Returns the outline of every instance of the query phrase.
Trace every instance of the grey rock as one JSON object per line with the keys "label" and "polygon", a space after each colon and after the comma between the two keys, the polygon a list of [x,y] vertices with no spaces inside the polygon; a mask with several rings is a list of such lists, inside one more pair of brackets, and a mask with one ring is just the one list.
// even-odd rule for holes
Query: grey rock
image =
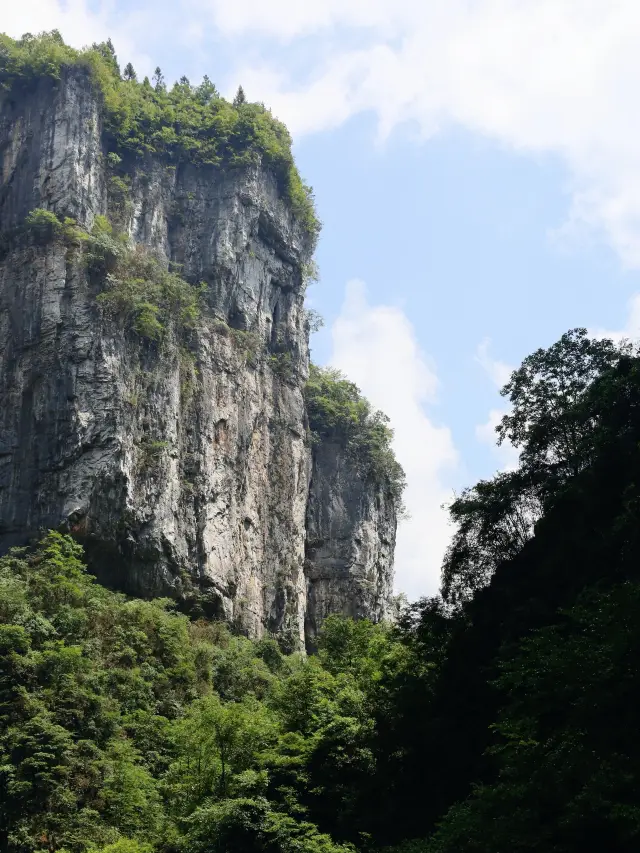
{"label": "grey rock", "polygon": [[69,530],[84,543],[92,570],[107,584],[140,595],[170,594],[199,601],[207,614],[231,620],[252,637],[267,631],[288,634],[294,647],[313,641],[322,619],[331,612],[384,618],[391,586],[396,511],[382,484],[355,478],[343,454],[334,446],[310,448],[303,393],[308,370],[308,332],[304,309],[304,268],[314,247],[261,164],[237,170],[170,163],[158,157],[127,165],[132,184],[123,205],[105,155],[100,105],[87,76],[76,70],[56,85],[45,79],[19,100],[0,94],[0,233],[10,234],[36,206],[72,217],[89,230],[97,214],[108,215],[137,243],[179,265],[186,280],[207,285],[203,318],[189,339],[189,358],[176,334],[159,344],[142,339],[102,313],[82,258],[61,242],[8,241],[0,256],[0,551],[50,528]]}
{"label": "grey rock", "polygon": [[387,483],[377,481],[363,469],[339,442],[320,442],[313,449],[312,471],[307,512],[306,565],[307,591],[306,635],[308,648],[314,648],[319,627],[327,616],[338,613],[357,619],[364,618],[380,621],[390,616],[390,602],[393,589],[393,566],[397,521],[397,503]]}

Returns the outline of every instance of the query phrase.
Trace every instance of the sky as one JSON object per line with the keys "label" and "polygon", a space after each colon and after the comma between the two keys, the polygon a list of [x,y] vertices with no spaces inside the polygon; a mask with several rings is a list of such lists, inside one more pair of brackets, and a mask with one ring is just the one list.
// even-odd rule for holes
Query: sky
{"label": "sky", "polygon": [[111,37],[122,64],[132,61],[140,76],[160,65],[168,82],[185,74],[196,84],[205,73],[230,97],[241,83],[249,99],[265,102],[291,128],[299,169],[315,191],[323,232],[317,252],[321,278],[309,291],[308,303],[325,317],[325,327],[311,339],[313,360],[338,366],[391,418],[396,452],[407,473],[406,503],[410,517],[399,524],[395,586],[411,599],[437,592],[442,557],[451,535],[445,505],[463,488],[517,464],[516,449],[496,446],[494,429],[506,408],[499,389],[528,353],[553,343],[567,329],[583,325],[597,335],[640,335],[640,3],[636,0],[232,0],[22,0],[0,6],[0,30],[15,36],[57,27],[74,47]]}

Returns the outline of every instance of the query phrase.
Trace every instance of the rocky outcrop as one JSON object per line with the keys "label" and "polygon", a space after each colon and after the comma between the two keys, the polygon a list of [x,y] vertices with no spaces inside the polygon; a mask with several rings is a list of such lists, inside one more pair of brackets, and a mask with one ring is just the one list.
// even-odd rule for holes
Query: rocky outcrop
{"label": "rocky outcrop", "polygon": [[[308,332],[304,309],[304,267],[311,257],[312,242],[279,192],[274,177],[258,163],[233,170],[169,162],[158,156],[120,164],[116,175],[104,147],[100,104],[87,74],[75,69],[59,83],[43,80],[24,98],[0,94],[0,231],[5,235],[0,262],[0,549],[22,542],[46,528],[64,526],[84,541],[94,572],[112,586],[147,595],[168,593],[196,600],[206,613],[228,619],[253,636],[268,630],[288,635],[294,647],[303,643],[305,618],[310,635],[329,611],[382,617],[390,584],[395,526],[394,510],[375,483],[354,482],[335,448],[316,449],[312,468],[303,393],[308,366]],[[82,254],[60,240],[9,239],[35,207],[72,217],[88,231],[99,214],[116,220],[132,241],[173,263],[187,281],[206,284],[202,317],[186,342],[173,335],[160,342],[144,340],[102,312]],[[311,539],[305,562],[306,523]]]}
{"label": "rocky outcrop", "polygon": [[393,589],[393,565],[397,520],[396,513],[397,503],[386,482],[378,481],[363,469],[338,441],[324,441],[313,447],[312,471],[307,512],[306,572],[308,588],[308,603],[306,615],[306,629],[307,645],[313,649],[318,629],[326,616],[337,613],[356,618],[368,618],[379,621],[389,616],[389,605]]}

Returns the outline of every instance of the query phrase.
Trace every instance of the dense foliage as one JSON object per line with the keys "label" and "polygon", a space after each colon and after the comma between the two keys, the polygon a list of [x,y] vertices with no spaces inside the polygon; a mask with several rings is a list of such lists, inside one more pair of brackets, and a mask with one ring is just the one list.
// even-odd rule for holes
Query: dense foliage
{"label": "dense foliage", "polygon": [[357,386],[345,378],[337,369],[312,365],[305,391],[311,433],[319,438],[336,441],[344,446],[363,467],[364,471],[387,481],[394,495],[399,499],[405,486],[405,475],[391,448],[393,433],[388,425],[389,419],[382,412],[373,410],[368,400],[362,396]]}
{"label": "dense foliage", "polygon": [[36,548],[14,552],[0,561],[0,847],[13,850],[83,850],[90,846],[121,853],[156,849],[178,851],[305,851],[309,853],[347,853],[351,845],[333,842],[316,824],[332,825],[343,838],[348,837],[352,791],[371,769],[371,755],[364,745],[371,727],[364,688],[377,672],[389,642],[386,629],[338,620],[329,621],[318,659],[283,655],[274,639],[253,642],[231,635],[220,623],[194,622],[175,612],[168,601],[129,600],[98,585],[84,570],[81,548],[68,537],[51,532]]}
{"label": "dense foliage", "polygon": [[185,77],[168,89],[158,68],[152,85],[146,78],[140,83],[132,66],[128,65],[122,74],[110,41],[79,51],[66,45],[57,31],[34,36],[27,34],[17,41],[0,33],[0,87],[20,97],[26,89],[44,78],[58,79],[72,68],[86,72],[98,88],[103,100],[107,149],[115,164],[127,157],[143,157],[146,153],[160,152],[172,163],[183,160],[193,163],[234,166],[242,166],[261,160],[275,175],[281,191],[312,238],[317,238],[319,223],[315,214],[312,191],[301,179],[294,162],[291,150],[291,138],[286,128],[261,104],[247,102],[243,95],[230,103],[220,96],[215,86],[206,77],[199,86],[192,86]]}
{"label": "dense foliage", "polygon": [[637,850],[640,841],[640,742],[637,735],[636,703],[640,690],[639,650],[640,594],[640,360],[631,346],[591,340],[580,328],[564,335],[554,346],[529,356],[504,389],[513,406],[497,430],[521,451],[519,469],[479,484],[452,506],[460,526],[444,565],[443,600],[418,604],[406,626],[421,660],[433,664],[428,677],[413,676],[400,687],[387,714],[383,756],[401,755],[388,774],[398,838],[421,837],[406,849],[428,853],[566,853]]}

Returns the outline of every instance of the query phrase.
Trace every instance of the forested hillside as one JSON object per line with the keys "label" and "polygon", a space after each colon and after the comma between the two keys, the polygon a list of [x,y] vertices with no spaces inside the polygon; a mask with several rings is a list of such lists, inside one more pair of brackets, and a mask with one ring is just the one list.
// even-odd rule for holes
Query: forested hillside
{"label": "forested hillside", "polygon": [[640,360],[630,346],[590,340],[584,330],[573,330],[552,347],[529,356],[503,391],[512,405],[498,435],[520,448],[520,466],[464,492],[450,507],[458,528],[444,564],[442,596],[409,606],[394,627],[333,617],[325,623],[317,656],[284,655],[275,640],[248,641],[219,623],[188,619],[167,602],[129,599],[100,587],[84,570],[81,549],[69,538],[50,532],[37,547],[9,555],[0,562],[0,820],[2,848],[12,850],[208,853],[390,851],[401,853],[489,853],[637,850],[640,839],[640,753],[636,703],[640,697]]}

